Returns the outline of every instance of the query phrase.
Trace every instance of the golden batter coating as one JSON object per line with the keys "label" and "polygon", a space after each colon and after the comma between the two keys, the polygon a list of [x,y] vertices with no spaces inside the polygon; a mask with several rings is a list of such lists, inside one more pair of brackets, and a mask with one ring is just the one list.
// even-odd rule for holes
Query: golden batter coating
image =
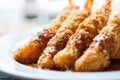
{"label": "golden batter coating", "polygon": [[74,4],[73,0],[69,0],[69,6],[65,7],[62,12],[58,15],[59,16],[55,18],[48,27],[45,28],[46,31],[46,29],[51,31],[51,33],[53,33],[55,35],[58,29],[58,28],[62,26],[62,24],[68,16],[70,14],[76,10],[78,10],[80,8]]}
{"label": "golden batter coating", "polygon": [[38,61],[38,64],[40,68],[47,68],[54,69],[55,67],[53,60],[54,55],[56,55],[58,51],[59,51],[65,47],[68,40],[71,35],[75,32],[78,27],[78,26],[85,18],[89,16],[91,12],[91,8],[92,6],[93,0],[87,0],[85,4],[85,6],[83,10],[77,10],[69,15],[67,19],[63,22],[63,24],[58,30],[55,36],[48,42],[47,46],[43,52],[43,53],[40,57]]}
{"label": "golden batter coating", "polygon": [[118,52],[110,57],[112,59],[120,59],[120,50],[119,48]]}
{"label": "golden batter coating", "polygon": [[71,36],[68,42],[66,47],[55,55],[54,60],[55,64],[57,67],[58,68],[61,70],[72,69],[74,68],[74,64],[77,59],[82,55],[83,51],[85,51],[89,46],[89,45],[92,41],[92,40],[99,32],[106,24],[108,20],[110,12],[111,12],[110,6],[111,2],[111,0],[107,0],[106,4],[101,8],[94,13],[94,14],[87,18],[80,24],[78,29],[77,29],[76,33]]}
{"label": "golden batter coating", "polygon": [[65,7],[65,9],[58,15],[59,16],[55,18],[48,27],[43,30],[44,31],[35,35],[36,38],[31,40],[26,44],[24,45],[14,52],[14,59],[19,62],[22,63],[26,64],[27,63],[32,63],[37,62],[38,59],[41,54],[46,46],[48,41],[53,37],[58,29],[67,17],[72,12],[78,9],[78,8],[77,6],[73,4],[73,0],[69,0],[69,4],[71,4],[67,7]]}
{"label": "golden batter coating", "polygon": [[98,35],[94,38],[92,43],[91,43],[89,47],[84,53],[75,63],[75,70],[78,71],[95,71],[102,70],[106,68],[110,62],[110,60],[109,60],[111,56],[115,55],[119,50],[120,48],[120,14],[116,14],[110,21],[108,25],[101,30],[99,35]]}

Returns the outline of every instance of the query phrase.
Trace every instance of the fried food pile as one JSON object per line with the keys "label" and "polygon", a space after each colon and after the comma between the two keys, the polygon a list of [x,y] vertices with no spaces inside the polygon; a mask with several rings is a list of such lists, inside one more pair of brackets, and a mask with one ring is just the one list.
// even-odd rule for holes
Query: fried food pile
{"label": "fried food pile", "polygon": [[47,42],[55,35],[59,27],[61,27],[62,24],[68,16],[68,15],[72,14],[70,13],[72,12],[79,9],[79,7],[74,4],[73,0],[69,0],[68,3],[69,1],[69,6],[65,7],[61,13],[50,23],[52,24],[50,24],[46,27],[44,28],[42,32],[38,32],[38,34],[34,35],[32,39],[26,44],[21,47],[15,52],[14,51],[14,56],[15,60],[21,63],[25,64],[29,63],[33,63],[37,62],[38,59],[41,54],[46,46],[47,46]]}
{"label": "fried food pile", "polygon": [[83,10],[77,10],[70,14],[63,23],[62,25],[58,30],[54,37],[52,37],[48,43],[46,48],[44,50],[38,61],[38,66],[40,66],[42,68],[47,68],[54,69],[55,67],[54,63],[53,58],[57,53],[65,47],[67,42],[69,39],[71,35],[73,35],[78,27],[78,25],[82,23],[84,20],[86,18],[90,15],[92,6],[93,0],[87,0],[85,4],[85,6]]}
{"label": "fried food pile", "polygon": [[[92,12],[92,10],[93,0],[86,0],[83,9],[79,9],[74,3],[73,0],[68,0],[69,4],[58,16],[54,19],[48,27],[44,28],[42,32],[40,32],[34,36],[36,38],[31,39],[28,43],[19,48],[15,51],[13,56],[15,60],[23,64],[33,64],[37,63],[38,67],[43,69],[62,70],[73,70],[79,72],[94,71],[98,71],[108,69],[112,64],[115,60],[113,59],[120,59],[120,13],[116,14],[110,19],[109,18],[109,17],[111,13],[111,0],[106,0],[106,3],[100,8],[94,12]],[[111,61],[112,58],[112,63]]]}

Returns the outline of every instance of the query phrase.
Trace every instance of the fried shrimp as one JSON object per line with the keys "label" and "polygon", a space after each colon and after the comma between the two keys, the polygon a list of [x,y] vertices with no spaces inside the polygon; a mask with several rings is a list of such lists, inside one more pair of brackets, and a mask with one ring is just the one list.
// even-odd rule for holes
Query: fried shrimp
{"label": "fried shrimp", "polygon": [[55,67],[53,60],[54,55],[56,55],[56,53],[65,47],[68,40],[71,35],[74,34],[74,33],[78,27],[78,26],[85,18],[89,16],[91,12],[91,8],[92,6],[93,0],[87,0],[85,4],[85,6],[83,10],[77,10],[69,15],[67,19],[64,21],[62,25],[58,30],[55,36],[48,42],[47,46],[43,52],[43,53],[40,57],[38,61],[38,66],[41,68],[45,68],[54,69]]}
{"label": "fried shrimp", "polygon": [[109,60],[111,56],[115,55],[119,50],[120,48],[120,13],[115,15],[114,15],[112,19],[110,21],[107,26],[103,28],[100,32],[100,34],[99,34],[94,38],[92,43],[91,43],[89,47],[84,53],[75,63],[75,70],[78,71],[93,71],[102,70],[106,68],[110,62],[110,60]]}
{"label": "fried shrimp", "polygon": [[44,28],[42,32],[35,35],[36,38],[32,39],[26,44],[24,45],[14,52],[14,59],[19,62],[22,63],[26,64],[27,63],[31,63],[38,62],[36,61],[40,58],[39,57],[43,51],[47,44],[47,43],[49,40],[50,39],[56,34],[56,32],[61,25],[67,17],[72,12],[78,9],[78,8],[75,4],[74,6],[73,0],[69,0],[69,5],[68,7],[64,7],[66,8],[58,15],[59,16],[55,18],[47,28]]}
{"label": "fried shrimp", "polygon": [[54,58],[54,62],[58,69],[59,68],[61,70],[73,69],[74,68],[74,64],[77,59],[82,55],[83,51],[85,51],[89,46],[89,45],[92,41],[92,40],[99,32],[106,24],[108,20],[109,16],[109,15],[111,12],[110,6],[111,2],[111,0],[107,0],[106,4],[103,6],[93,14],[89,17],[84,20],[79,26],[75,34],[72,35],[69,40],[65,48],[57,53]]}

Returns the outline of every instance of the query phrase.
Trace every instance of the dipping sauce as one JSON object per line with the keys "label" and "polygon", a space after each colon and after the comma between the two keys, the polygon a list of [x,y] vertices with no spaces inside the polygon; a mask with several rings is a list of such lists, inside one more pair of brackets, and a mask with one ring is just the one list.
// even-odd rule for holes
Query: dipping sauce
{"label": "dipping sauce", "polygon": [[24,65],[34,68],[38,68],[37,64],[24,64]]}

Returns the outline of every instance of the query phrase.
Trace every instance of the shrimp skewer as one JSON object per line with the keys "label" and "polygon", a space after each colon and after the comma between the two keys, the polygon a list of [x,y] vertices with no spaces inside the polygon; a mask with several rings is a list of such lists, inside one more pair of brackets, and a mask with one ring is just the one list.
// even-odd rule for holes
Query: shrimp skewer
{"label": "shrimp skewer", "polygon": [[43,53],[40,57],[38,61],[38,64],[40,68],[47,68],[54,69],[55,67],[53,60],[54,55],[56,55],[58,51],[59,51],[65,47],[68,40],[71,35],[74,34],[74,33],[78,27],[78,26],[85,18],[89,16],[91,12],[91,8],[92,6],[93,0],[87,0],[85,4],[85,6],[83,10],[78,10],[72,13],[68,17],[64,22],[63,24],[58,30],[55,36],[48,42],[47,46],[43,52]]}
{"label": "shrimp skewer", "polygon": [[76,61],[75,66],[75,70],[78,71],[93,71],[102,70],[106,68],[110,62],[110,60],[109,60],[111,56],[115,55],[119,50],[120,48],[120,13],[118,14],[116,14],[110,21],[108,25],[101,30],[99,35],[98,35],[94,38],[92,43],[91,43],[89,47],[80,58]]}
{"label": "shrimp skewer", "polygon": [[35,39],[33,36],[33,39],[32,39],[26,44],[19,48],[17,48],[19,49],[15,51],[13,57],[14,55],[14,59],[19,62],[22,63],[26,64],[27,63],[36,63],[39,57],[43,51],[47,44],[47,43],[49,40],[50,39],[56,34],[56,32],[61,25],[67,17],[72,12],[78,9],[78,8],[75,4],[74,6],[73,0],[69,0],[69,6],[65,7],[62,12],[58,15],[59,16],[55,18],[47,28],[44,28],[42,32],[35,35]]}
{"label": "shrimp skewer", "polygon": [[82,55],[83,51],[88,48],[90,43],[91,43],[93,38],[98,34],[99,30],[101,30],[106,24],[108,20],[110,12],[111,12],[110,6],[111,2],[111,0],[107,0],[106,4],[101,8],[98,10],[92,15],[84,20],[79,26],[75,34],[72,35],[69,40],[65,48],[56,54],[54,58],[54,63],[56,64],[57,68],[59,68],[61,70],[72,69],[74,68],[74,64],[77,59]]}

